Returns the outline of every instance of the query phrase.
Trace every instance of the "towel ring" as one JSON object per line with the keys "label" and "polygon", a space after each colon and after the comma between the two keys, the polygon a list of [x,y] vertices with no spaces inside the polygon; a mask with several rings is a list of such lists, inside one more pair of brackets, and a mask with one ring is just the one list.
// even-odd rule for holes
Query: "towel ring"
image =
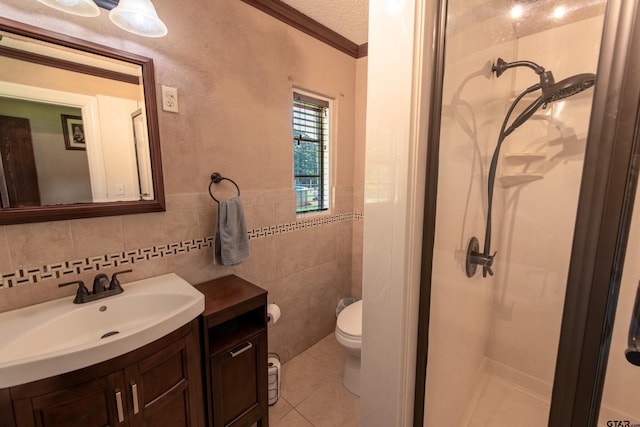
{"label": "towel ring", "polygon": [[238,195],[239,198],[240,194],[240,190],[239,187],[236,182],[229,178],[224,177],[219,173],[218,172],[214,172],[211,176],[211,181],[209,187],[209,193],[211,197],[216,203],[220,203],[218,199],[215,198],[212,192],[211,188],[214,183],[217,184],[221,182],[222,180],[226,180],[232,183],[236,187]]}

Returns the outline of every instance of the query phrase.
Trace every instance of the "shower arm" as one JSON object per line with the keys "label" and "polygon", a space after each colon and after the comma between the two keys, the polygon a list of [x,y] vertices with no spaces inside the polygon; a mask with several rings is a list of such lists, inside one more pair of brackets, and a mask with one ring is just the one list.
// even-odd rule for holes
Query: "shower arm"
{"label": "shower arm", "polygon": [[501,127],[498,140],[491,161],[488,178],[487,220],[486,224],[484,244],[484,249],[482,253],[469,247],[467,263],[483,266],[483,277],[493,274],[492,268],[493,260],[496,254],[491,255],[491,228],[493,192],[498,159],[501,147],[507,136],[508,136],[531,117],[544,103],[542,97],[539,97],[522,111],[513,121],[509,127],[506,127],[512,114],[515,108],[526,95],[540,89],[540,84],[535,84],[524,91],[515,99],[508,110]]}
{"label": "shower arm", "polygon": [[511,68],[520,67],[524,66],[533,69],[536,74],[540,75],[545,72],[545,68],[533,62],[529,61],[516,61],[508,63],[501,58],[498,58],[496,62],[492,67],[492,71],[496,73],[496,77],[500,77],[504,71]]}

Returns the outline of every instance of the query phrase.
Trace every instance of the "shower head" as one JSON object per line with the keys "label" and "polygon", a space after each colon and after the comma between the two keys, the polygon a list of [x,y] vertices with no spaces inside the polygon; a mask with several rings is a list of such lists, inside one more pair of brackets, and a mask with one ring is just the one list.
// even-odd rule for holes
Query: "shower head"
{"label": "shower head", "polygon": [[551,71],[546,71],[545,68],[531,61],[516,61],[508,63],[501,58],[498,58],[492,68],[498,78],[509,68],[519,67],[523,66],[533,69],[540,79],[540,87],[542,90],[542,103],[543,109],[549,103],[563,99],[583,91],[595,85],[596,75],[589,73],[579,74],[562,80],[556,83]]}
{"label": "shower head", "polygon": [[572,96],[585,90],[595,85],[596,75],[589,73],[585,73],[572,76],[555,83],[551,72],[545,72],[540,75],[542,93],[542,97],[545,104],[563,99]]}

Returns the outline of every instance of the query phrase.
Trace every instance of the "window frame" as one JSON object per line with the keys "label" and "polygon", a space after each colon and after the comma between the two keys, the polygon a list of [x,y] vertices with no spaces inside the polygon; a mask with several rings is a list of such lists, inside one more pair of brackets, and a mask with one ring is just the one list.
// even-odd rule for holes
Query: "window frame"
{"label": "window frame", "polygon": [[335,165],[334,154],[336,151],[336,129],[337,105],[335,99],[302,89],[293,87],[291,101],[291,140],[294,145],[295,143],[293,118],[296,96],[303,101],[321,106],[325,106],[328,110],[327,116],[328,124],[325,137],[321,144],[326,145],[325,152],[321,155],[324,159],[320,161],[321,172],[324,183],[324,189],[323,194],[325,207],[307,211],[299,211],[297,203],[297,194],[295,189],[296,183],[295,166],[295,152],[293,158],[292,184],[295,199],[294,206],[296,216],[328,215],[334,210],[334,175]]}

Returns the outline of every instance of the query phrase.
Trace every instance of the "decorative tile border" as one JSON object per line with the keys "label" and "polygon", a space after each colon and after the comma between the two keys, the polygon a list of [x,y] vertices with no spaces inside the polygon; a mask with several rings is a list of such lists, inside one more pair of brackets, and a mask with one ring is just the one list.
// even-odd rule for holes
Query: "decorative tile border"
{"label": "decorative tile border", "polygon": [[[0,289],[6,289],[28,283],[34,284],[47,279],[63,279],[67,277],[71,279],[73,275],[114,267],[125,266],[158,258],[201,250],[212,247],[214,236],[200,238],[111,254],[61,262],[33,268],[22,268],[10,273],[1,274],[0,283]],[[296,231],[349,220],[364,220],[363,213],[352,212],[328,216],[317,216],[288,223],[249,230],[248,235],[250,240]]]}

